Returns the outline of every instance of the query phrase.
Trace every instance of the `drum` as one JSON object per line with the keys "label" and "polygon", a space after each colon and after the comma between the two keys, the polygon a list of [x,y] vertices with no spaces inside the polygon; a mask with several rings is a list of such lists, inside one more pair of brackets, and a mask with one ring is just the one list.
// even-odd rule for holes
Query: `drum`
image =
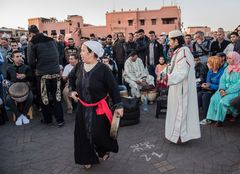
{"label": "drum", "polygon": [[153,104],[153,103],[155,100],[158,94],[159,93],[155,90],[151,90],[153,91],[149,91],[147,95],[148,101],[151,103],[149,104]]}
{"label": "drum", "polygon": [[22,82],[15,82],[17,83],[13,83],[9,88],[9,91],[8,92],[11,98],[17,102],[23,102],[27,99],[29,92],[29,87],[26,83]]}
{"label": "drum", "polygon": [[120,117],[118,113],[116,112],[114,112],[114,113],[111,126],[110,133],[110,137],[114,139],[118,138],[117,137],[120,120]]}

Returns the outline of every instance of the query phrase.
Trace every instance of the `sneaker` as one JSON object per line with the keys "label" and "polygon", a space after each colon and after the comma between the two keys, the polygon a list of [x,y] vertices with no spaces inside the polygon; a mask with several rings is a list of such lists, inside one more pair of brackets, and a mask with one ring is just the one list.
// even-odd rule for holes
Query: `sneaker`
{"label": "sneaker", "polygon": [[28,118],[24,115],[22,113],[22,118],[23,124],[29,124],[30,122]]}
{"label": "sneaker", "polygon": [[62,122],[57,123],[58,127],[60,127],[64,126],[65,122],[64,121]]}
{"label": "sneaker", "polygon": [[23,124],[22,115],[20,115],[17,119],[15,123],[18,127],[19,126]]}
{"label": "sneaker", "polygon": [[206,125],[211,123],[212,121],[208,119],[204,119],[201,121],[200,122],[201,125]]}

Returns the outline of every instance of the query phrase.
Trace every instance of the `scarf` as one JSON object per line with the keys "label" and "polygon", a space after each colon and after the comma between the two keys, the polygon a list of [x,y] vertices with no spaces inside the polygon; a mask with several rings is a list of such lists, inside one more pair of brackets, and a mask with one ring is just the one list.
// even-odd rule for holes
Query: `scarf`
{"label": "scarf", "polygon": [[233,51],[231,53],[230,51],[228,55],[227,56],[227,57],[232,58],[232,59],[234,63],[231,65],[229,64],[227,68],[227,73],[229,73],[229,75],[232,71],[235,72],[240,72],[240,56],[237,52]]}
{"label": "scarf", "polygon": [[45,75],[41,77],[41,95],[42,101],[44,105],[48,105],[49,103],[48,95],[46,94],[48,94],[46,84],[46,80],[57,79],[57,83],[56,98],[57,101],[61,101],[61,76],[58,74],[55,74],[51,75]]}

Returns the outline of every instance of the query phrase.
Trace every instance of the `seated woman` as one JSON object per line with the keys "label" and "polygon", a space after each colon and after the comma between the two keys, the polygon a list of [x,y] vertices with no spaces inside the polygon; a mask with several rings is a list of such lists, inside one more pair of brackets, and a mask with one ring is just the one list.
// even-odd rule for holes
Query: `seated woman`
{"label": "seated woman", "polygon": [[167,86],[167,65],[165,60],[164,57],[160,57],[159,59],[159,63],[156,67],[155,70],[156,78],[157,76],[156,83],[156,88],[159,89],[165,88],[166,90]]}
{"label": "seated woman", "polygon": [[[218,57],[214,56],[208,58],[207,65],[209,69],[207,76],[206,83],[202,83],[201,85],[201,89],[198,92],[198,105],[199,109],[201,106],[203,110],[203,114],[204,118],[205,118],[207,113],[211,97],[215,93],[219,86],[220,77],[221,77],[224,71],[223,67],[222,69],[221,61]],[[208,119],[203,119],[200,123],[201,124],[207,124]]]}
{"label": "seated woman", "polygon": [[207,119],[210,120],[217,121],[215,125],[218,127],[222,125],[222,123],[225,119],[226,113],[228,109],[233,113],[233,117],[236,113],[236,110],[231,106],[230,105],[230,101],[234,98],[238,96],[240,91],[240,55],[236,52],[230,52],[227,56],[228,67],[225,69],[223,74],[220,80],[219,88],[217,92],[212,96],[209,107],[207,115]]}

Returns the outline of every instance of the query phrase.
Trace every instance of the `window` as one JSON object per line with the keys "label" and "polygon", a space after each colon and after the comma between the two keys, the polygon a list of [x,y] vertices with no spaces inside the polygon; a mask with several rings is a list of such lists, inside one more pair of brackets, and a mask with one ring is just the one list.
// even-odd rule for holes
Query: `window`
{"label": "window", "polygon": [[118,24],[121,24],[121,21],[119,19]]}
{"label": "window", "polygon": [[174,24],[175,23],[175,19],[178,19],[176,18],[162,18],[162,23],[165,24]]}
{"label": "window", "polygon": [[140,25],[145,25],[145,20],[143,19],[140,20]]}
{"label": "window", "polygon": [[129,26],[133,26],[133,20],[128,20],[128,24]]}
{"label": "window", "polygon": [[45,30],[42,32],[48,35],[48,31],[46,30]]}
{"label": "window", "polygon": [[56,30],[51,30],[51,33],[57,33]]}
{"label": "window", "polygon": [[77,25],[80,29],[80,22],[77,22]]}
{"label": "window", "polygon": [[156,19],[151,19],[152,25],[156,25]]}
{"label": "window", "polygon": [[65,31],[66,30],[62,29],[60,30],[60,34],[61,34],[65,35]]}

